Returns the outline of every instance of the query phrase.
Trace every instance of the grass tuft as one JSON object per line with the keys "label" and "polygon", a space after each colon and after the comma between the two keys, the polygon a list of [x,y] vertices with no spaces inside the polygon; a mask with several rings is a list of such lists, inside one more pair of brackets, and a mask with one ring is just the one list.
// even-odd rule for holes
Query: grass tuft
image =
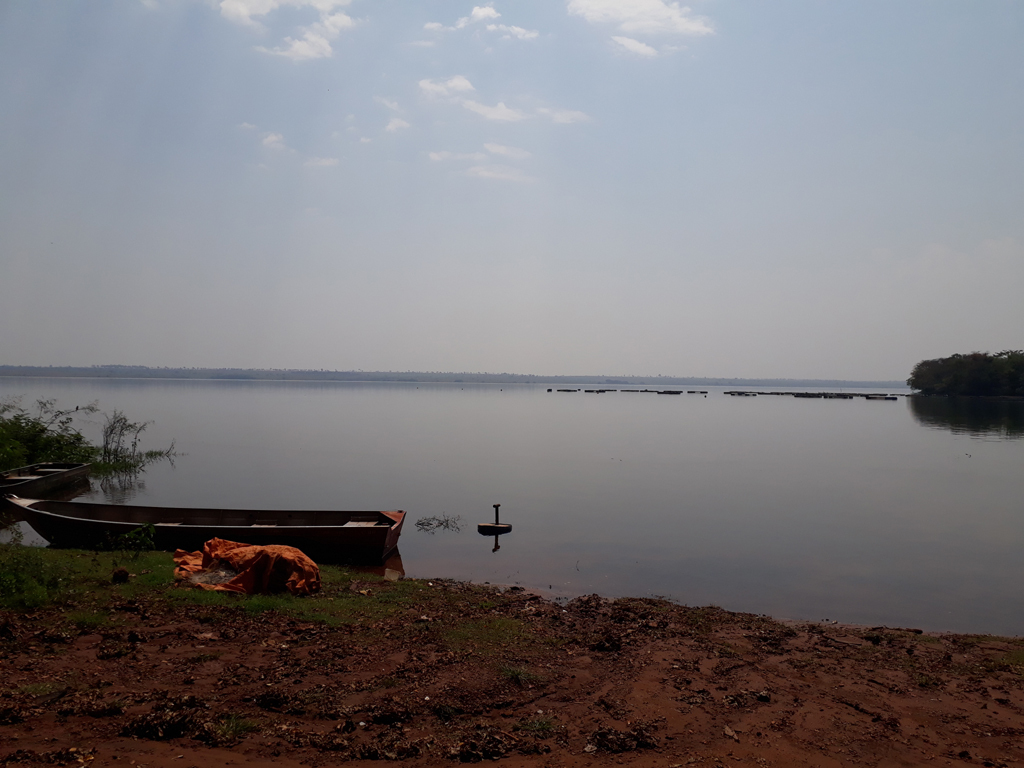
{"label": "grass tuft", "polygon": [[553,717],[542,716],[529,719],[525,719],[514,725],[512,730],[529,733],[542,737],[550,735],[556,730],[557,722]]}
{"label": "grass tuft", "polygon": [[236,741],[247,734],[257,730],[258,726],[255,722],[232,714],[223,717],[221,721],[214,726],[216,734],[219,741],[228,742],[232,742]]}
{"label": "grass tuft", "polygon": [[541,682],[542,678],[538,675],[522,667],[506,665],[502,665],[497,669],[501,677],[520,687],[525,687],[532,684]]}

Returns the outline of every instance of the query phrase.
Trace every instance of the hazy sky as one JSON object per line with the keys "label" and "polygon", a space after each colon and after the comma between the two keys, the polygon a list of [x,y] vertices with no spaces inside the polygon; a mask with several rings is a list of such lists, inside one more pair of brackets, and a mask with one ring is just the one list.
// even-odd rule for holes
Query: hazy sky
{"label": "hazy sky", "polygon": [[1024,6],[1023,2],[698,0],[689,7],[667,0],[499,0],[483,6],[449,0],[181,0],[49,2],[4,0],[0,7],[0,364],[150,364],[155,365],[903,379],[917,360],[961,351],[1024,348]]}

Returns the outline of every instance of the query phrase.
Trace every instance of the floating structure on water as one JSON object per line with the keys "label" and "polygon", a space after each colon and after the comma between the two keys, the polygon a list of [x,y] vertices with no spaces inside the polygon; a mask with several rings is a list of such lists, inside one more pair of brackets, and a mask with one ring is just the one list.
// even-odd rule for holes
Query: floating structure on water
{"label": "floating structure on water", "polygon": [[512,528],[511,524],[501,524],[499,518],[499,514],[500,504],[494,504],[495,523],[491,524],[487,523],[478,524],[478,533],[487,536],[494,535],[494,546],[491,552],[497,552],[500,548],[498,537],[511,532]]}
{"label": "floating structure on water", "polygon": [[[835,399],[850,400],[858,398],[869,400],[877,400],[894,401],[906,394],[872,393],[815,392],[779,391],[763,391],[729,390],[722,393],[734,397],[776,396],[789,396],[802,399]],[[684,390],[628,389],[557,389],[547,388],[548,393],[553,391],[571,393],[581,392],[599,394],[608,392],[641,393],[664,395],[682,395]],[[697,394],[707,396],[709,390],[686,390],[685,394]]]}
{"label": "floating structure on water", "polygon": [[778,391],[755,391],[734,390],[722,392],[723,394],[737,397],[762,396],[789,396],[801,399],[836,399],[851,400],[857,398],[862,398],[868,400],[879,400],[896,401],[900,395],[880,393],[808,392]]}

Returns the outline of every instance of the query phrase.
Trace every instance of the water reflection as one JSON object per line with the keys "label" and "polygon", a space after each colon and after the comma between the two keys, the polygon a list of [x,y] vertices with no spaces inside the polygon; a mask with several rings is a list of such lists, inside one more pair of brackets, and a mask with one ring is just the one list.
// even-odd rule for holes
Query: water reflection
{"label": "water reflection", "polygon": [[401,554],[397,548],[380,564],[358,564],[349,566],[354,572],[371,574],[382,577],[390,581],[396,581],[405,577],[405,569]]}
{"label": "water reflection", "polygon": [[140,494],[144,494],[146,486],[144,481],[133,475],[119,474],[101,477],[98,482],[99,489],[103,496],[104,502],[112,504],[131,504]]}
{"label": "water reflection", "polygon": [[[1024,526],[1020,525],[1021,471],[1024,461],[1024,421],[1017,403],[912,399],[906,406],[855,399],[725,396],[732,387],[711,387],[707,397],[554,396],[540,387],[365,385],[315,386],[303,383],[6,380],[0,376],[0,393],[108,403],[155,422],[152,439],[163,445],[175,436],[191,455],[149,469],[135,503],[157,506],[289,509],[408,509],[400,544],[409,576],[522,585],[568,598],[595,592],[607,596],[666,595],[689,605],[721,604],[725,608],[799,619],[829,616],[853,623],[1024,635]],[[473,537],[477,523],[493,523],[491,499],[502,498],[505,523],[515,517],[512,549],[508,537]],[[462,532],[433,523],[462,517]]]}
{"label": "water reflection", "polygon": [[956,434],[1003,439],[1024,439],[1024,401],[1010,400],[991,400],[980,398],[956,397],[933,397],[918,396],[908,398],[912,414],[919,424],[935,429],[947,429]]}

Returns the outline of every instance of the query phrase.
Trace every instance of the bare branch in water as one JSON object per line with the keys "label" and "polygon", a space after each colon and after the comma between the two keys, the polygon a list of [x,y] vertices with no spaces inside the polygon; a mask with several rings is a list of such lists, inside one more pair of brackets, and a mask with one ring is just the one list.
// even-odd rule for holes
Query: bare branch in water
{"label": "bare branch in water", "polygon": [[457,532],[461,532],[461,516],[457,515],[452,517],[442,513],[442,516],[429,516],[418,519],[415,523],[417,529],[432,535],[439,529],[447,530]]}

